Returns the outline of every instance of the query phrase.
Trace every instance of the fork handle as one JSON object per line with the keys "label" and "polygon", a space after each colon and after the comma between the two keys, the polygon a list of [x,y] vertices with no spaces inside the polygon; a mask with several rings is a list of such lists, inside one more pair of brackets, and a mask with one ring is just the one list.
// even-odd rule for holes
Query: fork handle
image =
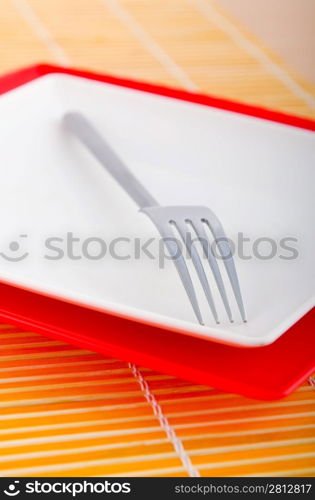
{"label": "fork handle", "polygon": [[146,189],[130,171],[127,167],[106,141],[88,120],[80,112],[70,112],[65,114],[63,119],[66,126],[92,153],[130,196],[138,205],[141,208],[153,206],[158,206],[157,202]]}

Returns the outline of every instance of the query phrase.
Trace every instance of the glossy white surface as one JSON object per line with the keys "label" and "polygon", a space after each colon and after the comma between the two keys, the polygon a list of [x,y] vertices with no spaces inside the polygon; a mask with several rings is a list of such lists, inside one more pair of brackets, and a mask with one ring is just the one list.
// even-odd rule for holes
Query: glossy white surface
{"label": "glossy white surface", "polygon": [[[198,105],[64,75],[47,75],[0,97],[0,141],[1,195],[0,276],[2,280],[94,307],[214,340],[249,346],[266,345],[276,339],[314,305],[314,197],[315,133]],[[236,262],[248,316],[248,324],[241,323],[234,300],[231,300],[236,321],[233,325],[228,322],[216,288],[212,287],[222,323],[215,327],[199,284],[194,279],[207,326],[198,325],[172,262],[167,261],[163,269],[159,269],[158,261],[142,255],[141,259],[116,260],[108,255],[99,260],[86,259],[82,254],[82,241],[97,236],[109,244],[114,237],[140,238],[142,243],[148,238],[158,237],[156,229],[114,181],[59,123],[63,113],[69,110],[79,110],[85,113],[103,133],[143,183],[162,204],[188,204],[209,206],[220,218],[229,237],[236,241],[239,231],[252,241],[245,243],[245,254],[253,257],[247,261],[236,255]],[[66,257],[60,260],[48,260],[43,256],[54,252],[46,250],[44,242],[49,237],[65,238],[68,231],[81,240],[74,245],[75,254],[84,257],[76,260]],[[274,239],[278,256],[268,260],[257,259],[251,250],[254,241],[265,236]],[[298,238],[298,243],[287,243],[298,249],[299,257],[293,260],[280,259],[280,255],[288,256],[290,252],[280,248],[280,240],[287,237]],[[122,240],[116,249],[121,254],[135,253],[132,245]],[[15,258],[25,252],[30,254],[19,262],[10,262],[4,256]],[[260,243],[260,253],[270,253],[270,244]],[[148,248],[157,256],[158,240]],[[19,250],[8,248],[11,241],[20,243]],[[100,247],[90,244],[90,255]],[[64,251],[65,241],[57,243]]]}

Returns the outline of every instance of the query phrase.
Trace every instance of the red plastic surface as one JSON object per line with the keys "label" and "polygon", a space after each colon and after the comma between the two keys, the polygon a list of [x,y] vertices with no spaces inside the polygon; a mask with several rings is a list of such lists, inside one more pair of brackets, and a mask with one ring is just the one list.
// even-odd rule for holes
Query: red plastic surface
{"label": "red plastic surface", "polygon": [[254,349],[244,349],[207,341],[168,331],[85,308],[8,285],[0,284],[0,318],[5,322],[11,323],[78,346],[168,373],[206,385],[210,385],[225,391],[240,393],[249,397],[261,399],[277,399],[290,392],[310,375],[315,367],[314,337],[313,328],[315,317],[315,310],[309,313],[276,342],[268,346]]}
{"label": "red plastic surface", "polygon": [[[111,356],[142,365],[205,385],[210,385],[222,390],[242,394],[249,397],[260,399],[276,399],[287,395],[301,383],[315,370],[315,349],[314,334],[315,310],[311,311],[279,339],[271,345],[253,349],[247,349],[228,346],[183,335],[65,302],[0,282],[0,320],[33,330],[51,337],[61,339],[84,348],[94,350]],[[315,122],[305,119],[250,106],[186,92],[84,72],[45,65],[38,65],[6,76],[0,79],[0,94],[45,74],[61,72],[101,81],[180,99],[199,103],[308,129],[315,130]]]}

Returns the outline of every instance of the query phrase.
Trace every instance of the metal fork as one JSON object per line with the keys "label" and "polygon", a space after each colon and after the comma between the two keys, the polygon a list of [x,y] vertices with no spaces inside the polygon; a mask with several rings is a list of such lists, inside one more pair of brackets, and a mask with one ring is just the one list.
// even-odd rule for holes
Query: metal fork
{"label": "metal fork", "polygon": [[176,235],[176,231],[186,247],[188,255],[190,256],[200,281],[210,308],[216,323],[220,323],[206,274],[199,254],[196,248],[194,239],[191,238],[191,231],[195,234],[202,247],[205,257],[209,263],[227,313],[229,320],[233,322],[231,310],[217,260],[213,253],[205,226],[210,229],[225,266],[238,306],[242,320],[247,321],[238,279],[231,249],[220,221],[217,217],[209,208],[200,206],[161,206],[130,171],[106,141],[86,118],[78,112],[70,112],[64,115],[64,122],[67,128],[85,145],[139,206],[141,212],[147,214],[158,230],[174,262],[195,314],[200,324],[204,324],[191,277],[181,250],[180,241]]}

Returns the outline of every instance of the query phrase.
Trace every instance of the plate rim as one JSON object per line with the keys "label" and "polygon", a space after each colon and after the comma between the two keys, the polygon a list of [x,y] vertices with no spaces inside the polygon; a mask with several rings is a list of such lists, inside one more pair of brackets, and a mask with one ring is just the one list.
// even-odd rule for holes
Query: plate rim
{"label": "plate rim", "polygon": [[189,91],[174,87],[140,81],[135,79],[128,79],[86,70],[67,67],[43,63],[32,65],[0,76],[0,95],[8,92],[31,81],[46,75],[56,73],[70,75],[132,89],[185,101],[249,116],[308,130],[315,131],[315,120],[308,118],[283,112],[260,106],[253,105],[238,101],[215,96],[215,95]]}

